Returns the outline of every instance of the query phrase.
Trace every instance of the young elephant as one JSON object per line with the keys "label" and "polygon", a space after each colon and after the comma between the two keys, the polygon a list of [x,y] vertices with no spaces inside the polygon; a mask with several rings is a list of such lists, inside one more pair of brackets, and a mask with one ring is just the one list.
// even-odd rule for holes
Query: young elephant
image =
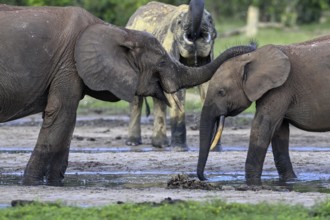
{"label": "young elephant", "polygon": [[[185,5],[175,6],[158,2],[151,2],[140,8],[132,15],[126,27],[131,29],[147,31],[157,38],[162,44],[168,53],[175,59],[185,65],[192,66],[200,66],[210,62],[213,58],[213,50],[214,40],[217,34],[214,25],[212,17],[208,11],[204,9],[204,0],[191,0],[189,5]],[[168,100],[171,102],[170,114],[171,134],[171,146],[178,150],[183,150],[187,148],[186,137],[186,129],[184,103],[185,99],[185,90],[180,90],[177,94],[179,103],[181,110],[177,105],[172,98]],[[152,145],[156,147],[164,147],[168,146],[168,141],[166,133],[166,104],[154,98],[153,100],[154,106],[154,125],[152,137]],[[129,136],[126,142],[129,145],[138,145],[142,143],[141,132],[141,113],[143,101],[143,97],[135,97],[131,105],[131,109],[129,131]],[[199,87],[202,103],[206,95],[207,84],[202,84]]]}
{"label": "young elephant", "polygon": [[148,33],[121,28],[105,23],[81,8],[71,7],[15,7],[0,5],[0,107],[0,122],[5,122],[43,111],[43,122],[36,145],[25,170],[23,183],[27,185],[42,184],[45,177],[49,185],[60,185],[64,176],[68,163],[69,146],[76,120],[76,112],[79,102],[86,94],[101,100],[114,102],[120,100],[132,101],[135,95],[144,96],[152,96],[168,103],[163,91],[171,94],[182,88],[194,86],[208,81],[219,66],[227,59],[241,53],[251,51],[250,46],[227,51],[210,64],[199,68],[189,68],[182,65],[171,58],[156,38]]}
{"label": "young elephant", "polygon": [[197,174],[200,180],[205,180],[204,171],[215,127],[219,126],[218,133],[213,142],[217,142],[220,138],[225,117],[237,115],[250,106],[252,102],[256,101],[256,113],[252,125],[248,153],[245,166],[246,180],[248,184],[260,184],[263,165],[267,149],[271,142],[276,167],[280,177],[284,181],[296,177],[291,164],[288,148],[289,144],[289,123],[305,131],[330,131],[330,119],[329,115],[330,109],[330,69],[329,65],[330,59],[330,36],[326,36],[298,44],[283,46],[267,45],[253,52],[236,57],[224,63],[218,70],[210,81],[206,99],[201,113],[200,136],[200,147]]}

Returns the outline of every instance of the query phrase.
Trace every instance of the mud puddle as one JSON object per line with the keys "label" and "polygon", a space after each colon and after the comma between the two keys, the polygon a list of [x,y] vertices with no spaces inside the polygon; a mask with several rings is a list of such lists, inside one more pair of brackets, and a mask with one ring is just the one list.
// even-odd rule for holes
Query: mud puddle
{"label": "mud puddle", "polygon": [[[64,185],[66,187],[108,187],[122,189],[140,189],[154,187],[166,187],[166,183],[167,181],[173,173],[169,172],[156,172],[151,171],[147,172],[123,172],[86,172],[72,173],[68,172],[65,174]],[[23,177],[21,173],[4,173],[0,175],[0,186],[3,185],[9,186],[12,185],[21,185],[21,181]]]}
{"label": "mud puddle", "polygon": [[[122,171],[118,172],[89,172],[67,173],[64,180],[64,187],[81,187],[85,188],[92,187],[110,187],[113,189],[134,189],[157,188],[167,188],[169,184],[176,176],[180,176],[181,174],[173,172],[146,171],[136,172],[129,172]],[[263,185],[261,189],[266,189],[274,191],[316,192],[330,193],[330,174],[300,173],[298,175],[298,179],[284,183],[279,181],[277,173],[268,172],[263,174]],[[179,185],[183,183],[176,183],[175,188],[196,189],[219,190],[239,190],[243,191],[250,190],[250,188],[244,187],[245,183],[243,173],[208,173],[208,181],[201,182],[195,178],[195,173],[186,173],[185,176],[187,176],[185,182],[189,181],[199,185],[197,189],[190,184],[188,187]],[[4,186],[21,185],[22,173],[4,173],[0,175],[0,185]],[[258,188],[252,188],[254,190],[258,190]]]}

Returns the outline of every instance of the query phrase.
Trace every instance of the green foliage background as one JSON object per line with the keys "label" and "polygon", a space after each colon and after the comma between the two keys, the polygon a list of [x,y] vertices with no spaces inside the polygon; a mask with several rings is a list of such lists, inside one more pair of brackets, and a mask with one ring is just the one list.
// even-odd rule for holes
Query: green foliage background
{"label": "green foliage background", "polygon": [[[226,17],[230,17],[234,19],[238,19],[245,20],[247,8],[251,5],[259,7],[261,12],[261,21],[286,22],[286,19],[294,19],[293,23],[303,24],[304,23],[318,22],[322,15],[322,11],[329,9],[330,0],[293,0],[289,1],[277,0],[215,0],[205,0],[206,8],[211,11],[212,15],[217,18]],[[1,3],[16,5],[32,5],[39,6],[43,5],[54,6],[64,6],[73,5],[83,7],[95,15],[108,22],[118,25],[124,26],[133,12],[140,6],[150,2],[150,0],[0,0]],[[189,0],[159,0],[162,2],[177,5],[189,3]]]}

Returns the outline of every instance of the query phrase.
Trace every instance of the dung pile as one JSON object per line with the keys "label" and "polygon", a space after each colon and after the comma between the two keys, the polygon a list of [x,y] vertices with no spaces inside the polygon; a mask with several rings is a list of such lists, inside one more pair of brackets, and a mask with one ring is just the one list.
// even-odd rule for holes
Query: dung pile
{"label": "dung pile", "polygon": [[275,191],[279,191],[283,192],[292,191],[291,187],[293,187],[289,185],[285,186],[280,186],[269,184],[271,185],[251,185],[243,184],[235,185],[237,184],[231,185],[225,185],[221,184],[218,182],[205,182],[192,178],[185,174],[179,174],[171,177],[171,178],[167,183],[167,188],[170,189],[191,189],[212,190],[219,190],[226,191],[230,190],[243,191],[259,191],[264,190]]}
{"label": "dung pile", "polygon": [[171,177],[171,178],[167,183],[167,188],[170,189],[193,189],[212,190],[222,190],[222,186],[212,183],[203,182],[196,179],[193,179],[188,176],[189,175],[183,174],[179,174],[177,175]]}

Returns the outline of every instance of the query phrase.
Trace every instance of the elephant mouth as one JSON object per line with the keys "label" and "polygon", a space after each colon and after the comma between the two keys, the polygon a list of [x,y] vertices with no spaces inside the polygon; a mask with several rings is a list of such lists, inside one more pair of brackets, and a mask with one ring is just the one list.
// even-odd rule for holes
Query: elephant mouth
{"label": "elephant mouth", "polygon": [[161,100],[166,103],[166,105],[171,108],[174,103],[178,109],[182,112],[183,112],[184,107],[181,101],[180,102],[178,95],[177,97],[177,93],[165,94],[163,91],[160,100]]}
{"label": "elephant mouth", "polygon": [[216,131],[213,136],[211,143],[210,150],[213,150],[221,140],[222,133],[224,128],[225,118],[224,114],[223,116],[222,114],[217,121],[216,124]]}
{"label": "elephant mouth", "polygon": [[161,92],[157,92],[155,95],[156,98],[165,103],[166,103],[167,106],[171,107],[171,105],[163,90],[162,89],[162,88],[159,84],[160,89],[159,91]]}
{"label": "elephant mouth", "polygon": [[233,117],[236,116],[244,111],[246,108],[241,107],[243,108],[237,108],[237,109],[230,112],[229,112],[227,116]]}
{"label": "elephant mouth", "polygon": [[177,93],[173,93],[167,94],[164,92],[163,88],[160,83],[158,84],[159,90],[157,91],[162,91],[156,94],[156,98],[157,98],[165,103],[168,107],[172,107],[172,106],[174,103],[181,112],[182,112],[184,108],[184,107],[181,101],[180,101],[178,96]]}
{"label": "elephant mouth", "polygon": [[180,40],[178,40],[178,46],[180,55],[184,58],[196,58],[194,57],[205,58],[211,55],[213,40],[212,36],[210,32],[201,32],[199,37],[198,38],[194,40],[185,32]]}
{"label": "elephant mouth", "polygon": [[185,44],[190,45],[194,45],[195,41],[198,39],[203,41],[207,44],[210,44],[212,40],[212,37],[210,33],[209,32],[201,33],[200,32],[200,36],[196,39],[194,40],[191,36],[191,35],[186,32],[183,35],[183,39],[185,43]]}
{"label": "elephant mouth", "polygon": [[211,52],[211,46],[209,45],[198,44],[192,45],[180,45],[179,43],[178,47],[179,49],[179,53],[182,58],[189,59],[197,59],[195,58],[201,59],[201,58],[205,59],[210,56]]}

